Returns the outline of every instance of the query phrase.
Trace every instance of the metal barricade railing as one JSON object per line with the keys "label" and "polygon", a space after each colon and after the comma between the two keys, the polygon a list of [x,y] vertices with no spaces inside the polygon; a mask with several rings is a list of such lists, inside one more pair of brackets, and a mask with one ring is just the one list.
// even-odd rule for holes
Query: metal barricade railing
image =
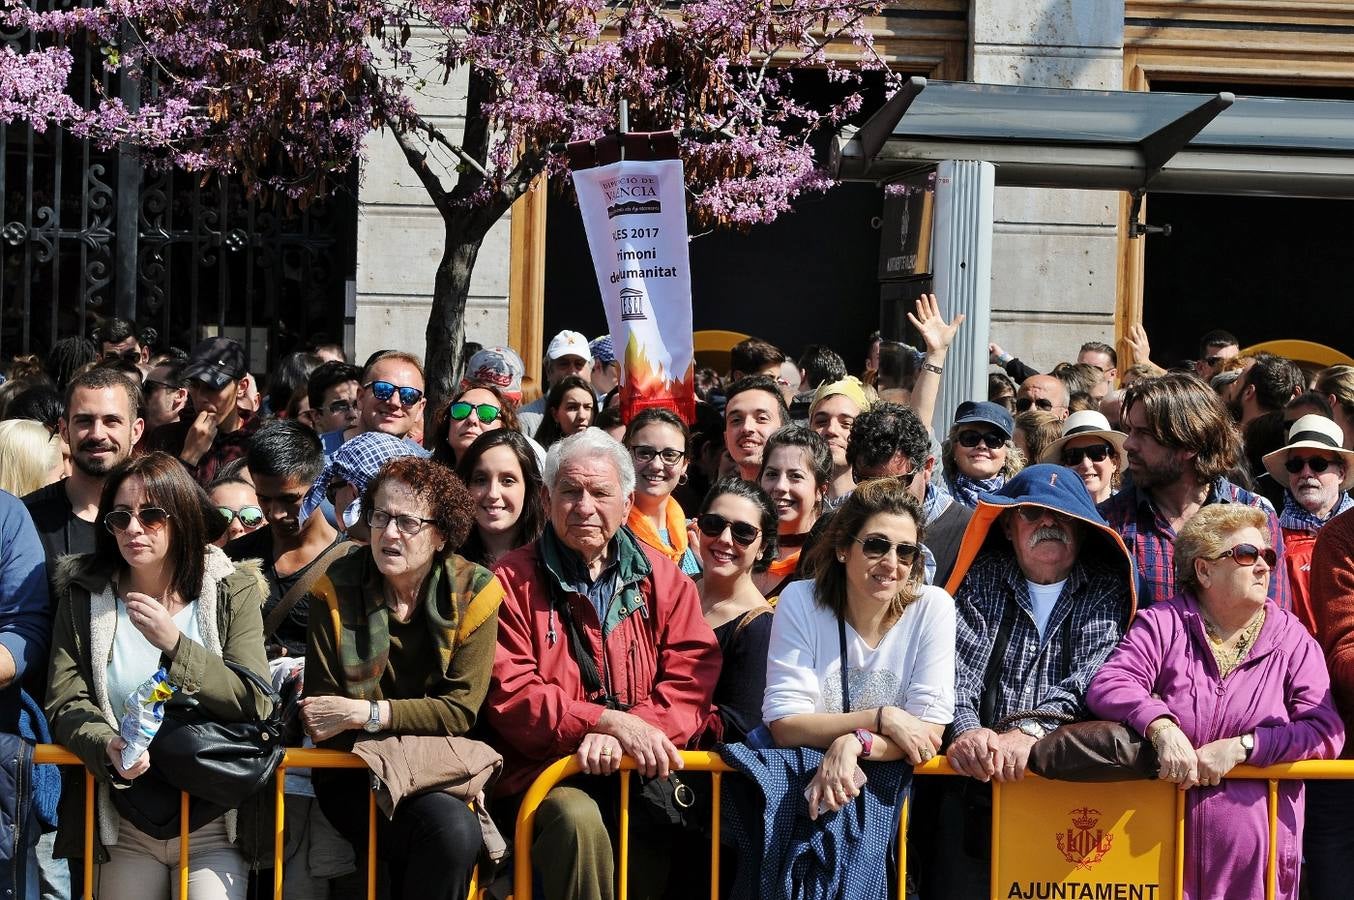
{"label": "metal barricade railing", "polygon": [[[1265,900],[1277,897],[1277,866],[1279,783],[1285,780],[1354,780],[1354,760],[1313,760],[1259,768],[1243,765],[1235,767],[1226,777],[1230,779],[1266,780],[1269,848],[1265,876]],[[531,900],[533,890],[531,848],[536,812],[550,790],[566,779],[582,772],[576,757],[565,757],[546,768],[525,793],[515,825],[513,900]],[[716,753],[701,751],[683,751],[684,771],[710,772],[713,783],[711,818],[711,876],[710,895],[713,900],[720,898],[720,791],[722,775],[733,771]],[[621,765],[618,865],[616,895],[621,900],[628,900],[630,774],[636,767],[632,759],[624,756]],[[1175,843],[1174,872],[1174,897],[1178,900],[1183,896],[1185,851],[1185,791],[1176,791],[1174,806]],[[905,799],[901,810],[897,851],[898,866],[897,881],[900,900],[906,893],[907,841],[910,802]],[[995,874],[1000,840],[1001,783],[992,782],[992,867]],[[938,757],[914,769],[915,776],[959,776],[944,757]],[[991,898],[998,897],[994,886]]]}
{"label": "metal barricade railing", "polygon": [[[285,828],[285,772],[287,768],[331,768],[366,769],[365,763],[355,754],[333,750],[288,748],[277,771],[274,801],[275,814],[273,892],[275,898],[283,898]],[[85,819],[83,825],[83,856],[84,878],[83,900],[92,900],[94,883],[95,778],[86,770],[84,783],[85,797]],[[181,814],[179,864],[179,897],[189,900],[189,795],[184,792],[181,796]],[[368,811],[367,882],[367,900],[375,900],[377,884],[376,823],[376,794],[369,791]],[[80,759],[59,745],[41,744],[36,747],[34,761],[39,764],[84,765]],[[473,899],[479,894],[477,870],[471,877],[469,897]]]}

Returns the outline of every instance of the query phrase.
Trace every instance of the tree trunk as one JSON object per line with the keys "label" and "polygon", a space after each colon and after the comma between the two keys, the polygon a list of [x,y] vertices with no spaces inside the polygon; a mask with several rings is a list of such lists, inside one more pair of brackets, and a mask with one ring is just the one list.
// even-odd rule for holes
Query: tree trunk
{"label": "tree trunk", "polygon": [[426,384],[428,397],[427,416],[430,422],[456,390],[465,361],[463,355],[465,328],[465,313],[473,270],[487,230],[476,221],[483,213],[476,214],[464,209],[453,209],[444,215],[445,231],[443,254],[435,276],[433,296],[426,332]]}

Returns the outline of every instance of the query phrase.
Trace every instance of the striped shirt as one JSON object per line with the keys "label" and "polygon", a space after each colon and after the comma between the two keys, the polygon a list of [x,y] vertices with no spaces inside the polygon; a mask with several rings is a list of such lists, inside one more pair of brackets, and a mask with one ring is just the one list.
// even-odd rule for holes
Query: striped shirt
{"label": "striped shirt", "polygon": [[[992,727],[999,719],[1017,711],[1040,710],[1086,718],[1084,695],[1088,683],[1122,637],[1132,598],[1125,565],[1082,559],[1075,563],[1049,617],[1042,641],[1039,635],[1027,580],[1010,548],[981,553],[956,591],[956,697],[953,730],[955,736],[980,727]],[[981,721],[982,695],[986,689],[987,673],[1002,626],[1011,629],[994,690],[993,721]],[[1060,722],[1030,718],[1051,730]]]}
{"label": "striped shirt", "polygon": [[[1176,535],[1169,522],[1155,507],[1148,492],[1138,490],[1129,480],[1117,494],[1100,504],[1098,508],[1111,527],[1120,534],[1136,561],[1140,577],[1139,606],[1145,607],[1158,600],[1168,600],[1176,594],[1174,566],[1174,542]],[[1267,499],[1251,493],[1220,476],[1211,486],[1203,505],[1218,503],[1240,503],[1263,510],[1267,516],[1272,545],[1278,556],[1279,563],[1272,569],[1268,595],[1281,609],[1292,609],[1290,584],[1284,560],[1284,543],[1277,515]]]}

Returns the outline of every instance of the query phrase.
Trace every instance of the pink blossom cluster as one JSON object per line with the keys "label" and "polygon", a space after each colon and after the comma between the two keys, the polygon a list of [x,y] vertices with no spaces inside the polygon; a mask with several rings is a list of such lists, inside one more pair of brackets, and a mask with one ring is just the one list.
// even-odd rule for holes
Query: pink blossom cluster
{"label": "pink blossom cluster", "polygon": [[[880,9],[878,0],[697,0],[671,6],[655,0],[107,0],[89,7],[36,12],[20,0],[0,0],[0,26],[34,34],[35,50],[0,49],[0,123],[25,118],[38,128],[56,124],[105,143],[128,139],[155,163],[238,174],[252,188],[276,191],[304,203],[331,190],[360,158],[365,138],[378,128],[395,131],[416,169],[425,153],[448,152],[459,162],[460,182],[446,193],[446,205],[505,207],[541,171],[562,172],[564,143],[601,137],[616,130],[618,103],[628,101],[632,130],[676,130],[688,171],[693,216],[700,225],[722,223],[742,227],[773,220],[804,192],[823,190],[831,183],[816,166],[809,139],[860,111],[859,72],[878,66],[865,19]],[[94,41],[108,66],[141,83],[141,104],[129,110],[118,97],[101,97],[91,110],[74,102],[85,86],[72,84],[70,46]],[[474,72],[465,139],[442,132],[419,113],[418,94],[429,78],[449,78],[468,67]],[[825,107],[799,98],[793,74],[806,69],[822,70],[840,94]],[[839,48],[853,46],[856,58],[843,65]],[[438,185],[421,172],[436,200]]]}

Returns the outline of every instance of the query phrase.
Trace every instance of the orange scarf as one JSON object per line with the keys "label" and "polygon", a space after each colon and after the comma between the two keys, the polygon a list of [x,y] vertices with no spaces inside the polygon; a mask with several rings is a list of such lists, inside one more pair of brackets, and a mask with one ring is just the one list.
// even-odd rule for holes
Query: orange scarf
{"label": "orange scarf", "polygon": [[777,578],[784,578],[793,574],[798,564],[802,550],[802,548],[798,548],[786,558],[772,562],[767,570],[770,575]]}
{"label": "orange scarf", "polygon": [[675,564],[679,565],[688,548],[688,536],[684,512],[677,501],[669,497],[666,501],[664,511],[669,542],[664,542],[650,519],[636,505],[632,505],[627,522],[628,527],[640,541],[664,554]]}

